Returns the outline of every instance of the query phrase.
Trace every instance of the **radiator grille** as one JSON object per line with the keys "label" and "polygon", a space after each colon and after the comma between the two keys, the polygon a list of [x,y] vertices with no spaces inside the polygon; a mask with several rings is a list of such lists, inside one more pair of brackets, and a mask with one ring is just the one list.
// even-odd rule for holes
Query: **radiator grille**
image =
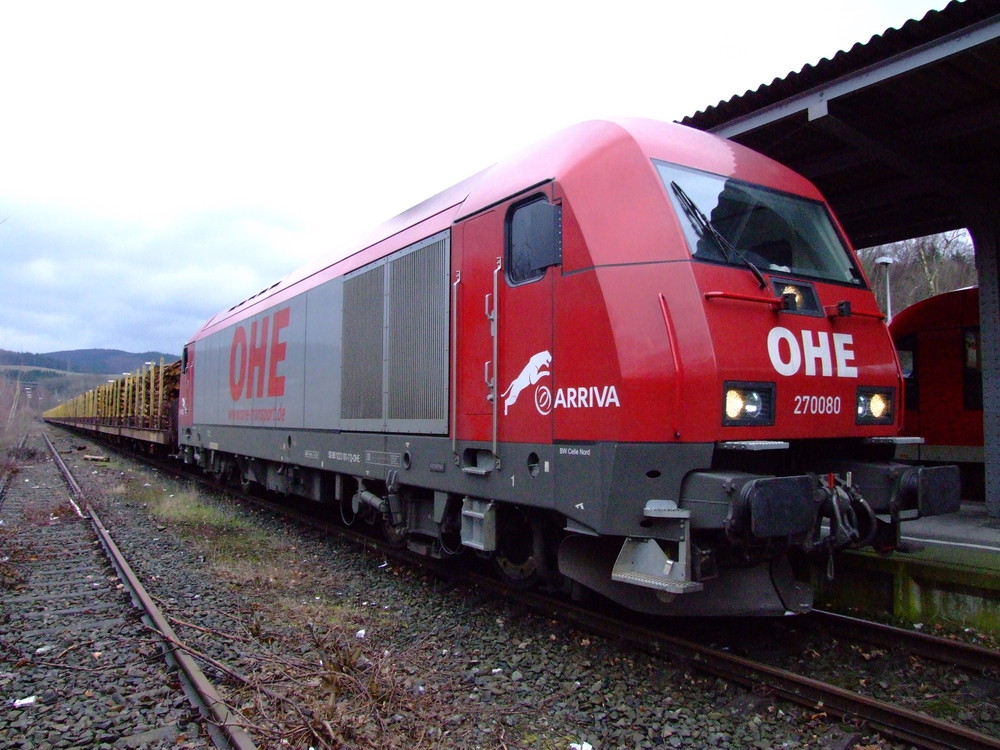
{"label": "radiator grille", "polygon": [[345,281],[344,288],[342,382],[342,417],[348,419],[375,419],[381,421],[383,414],[383,353],[384,331],[384,268],[378,267]]}
{"label": "radiator grille", "polygon": [[442,419],[446,417],[447,353],[448,338],[447,319],[448,285],[445,250],[446,243],[443,239],[392,261],[389,266],[390,284],[390,303],[388,395],[388,419]]}
{"label": "radiator grille", "polygon": [[343,345],[343,395],[342,416],[344,429],[399,432],[446,433],[448,412],[449,318],[449,234],[444,232],[403,249],[344,282]]}

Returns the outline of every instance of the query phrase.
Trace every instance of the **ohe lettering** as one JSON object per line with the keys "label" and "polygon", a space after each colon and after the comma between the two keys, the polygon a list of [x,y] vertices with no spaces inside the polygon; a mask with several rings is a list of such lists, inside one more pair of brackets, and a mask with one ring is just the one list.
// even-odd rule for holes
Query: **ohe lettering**
{"label": "ohe lettering", "polygon": [[858,376],[858,369],[854,364],[853,334],[839,333],[832,334],[832,345],[830,333],[823,331],[813,331],[805,329],[801,330],[801,340],[789,329],[782,327],[774,327],[769,333],[767,341],[768,353],[773,367],[780,375],[789,376],[797,374],[803,367],[805,376],[833,376],[854,378]]}
{"label": "ohe lettering", "polygon": [[231,343],[229,369],[229,385],[232,401],[238,401],[242,398],[264,397],[265,393],[269,397],[283,396],[285,389],[285,377],[278,374],[278,365],[286,359],[287,343],[281,339],[281,331],[290,324],[290,308],[286,307],[250,322],[249,335],[245,324],[236,326]]}

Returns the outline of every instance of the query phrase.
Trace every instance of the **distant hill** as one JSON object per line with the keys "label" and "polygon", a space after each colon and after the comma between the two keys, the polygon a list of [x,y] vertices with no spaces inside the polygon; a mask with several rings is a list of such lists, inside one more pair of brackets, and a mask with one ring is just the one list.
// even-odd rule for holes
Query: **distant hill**
{"label": "distant hill", "polygon": [[119,350],[99,349],[69,350],[37,354],[12,352],[0,349],[0,366],[14,366],[49,369],[69,372],[95,374],[118,374],[135,371],[142,368],[147,362],[159,363],[161,358],[168,363],[179,359],[178,355],[155,352],[131,353]]}

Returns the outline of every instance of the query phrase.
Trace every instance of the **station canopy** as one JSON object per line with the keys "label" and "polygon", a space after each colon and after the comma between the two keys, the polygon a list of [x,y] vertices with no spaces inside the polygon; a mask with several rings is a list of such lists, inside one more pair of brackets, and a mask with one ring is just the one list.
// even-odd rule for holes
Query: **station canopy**
{"label": "station canopy", "polygon": [[925,15],[786,76],[681,120],[683,124],[722,135],[778,160],[814,181],[830,203],[854,245],[860,248],[969,226],[970,202],[997,204],[1000,182],[1000,3],[995,0],[964,0]]}

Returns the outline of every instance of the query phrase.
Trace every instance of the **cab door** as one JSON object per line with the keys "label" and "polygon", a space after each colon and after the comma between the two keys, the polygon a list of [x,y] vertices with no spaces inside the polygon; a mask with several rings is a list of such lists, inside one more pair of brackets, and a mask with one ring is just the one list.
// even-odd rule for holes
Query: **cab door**
{"label": "cab door", "polygon": [[502,443],[551,443],[552,373],[552,307],[555,267],[561,260],[561,219],[559,207],[552,202],[550,185],[516,197],[460,223],[457,227],[454,289],[456,316],[456,370],[455,439],[488,443],[494,459],[499,458]]}

